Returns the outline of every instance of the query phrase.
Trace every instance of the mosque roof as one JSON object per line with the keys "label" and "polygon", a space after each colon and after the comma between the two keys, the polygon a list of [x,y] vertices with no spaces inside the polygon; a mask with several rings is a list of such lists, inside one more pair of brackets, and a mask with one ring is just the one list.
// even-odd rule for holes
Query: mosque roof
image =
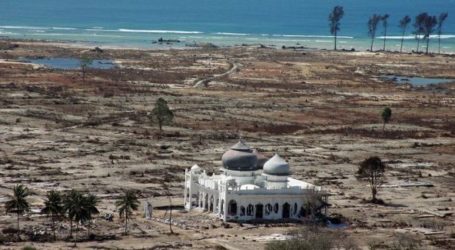
{"label": "mosque roof", "polygon": [[263,168],[265,174],[273,175],[277,175],[281,176],[290,175],[290,168],[288,163],[281,157],[277,154],[274,155],[274,156],[265,163]]}

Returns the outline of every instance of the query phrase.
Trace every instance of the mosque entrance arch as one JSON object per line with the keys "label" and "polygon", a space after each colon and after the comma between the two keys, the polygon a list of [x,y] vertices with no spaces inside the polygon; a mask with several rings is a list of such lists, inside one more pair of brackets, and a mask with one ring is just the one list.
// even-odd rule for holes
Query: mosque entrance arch
{"label": "mosque entrance arch", "polygon": [[256,216],[255,214],[256,219],[263,219],[263,214],[264,208],[263,204],[257,204],[256,207]]}
{"label": "mosque entrance arch", "polygon": [[285,219],[290,217],[290,204],[286,202],[287,203],[283,204],[282,218],[284,218]]}
{"label": "mosque entrance arch", "polygon": [[228,214],[232,216],[238,215],[237,214],[237,202],[234,200],[230,200],[228,204]]}

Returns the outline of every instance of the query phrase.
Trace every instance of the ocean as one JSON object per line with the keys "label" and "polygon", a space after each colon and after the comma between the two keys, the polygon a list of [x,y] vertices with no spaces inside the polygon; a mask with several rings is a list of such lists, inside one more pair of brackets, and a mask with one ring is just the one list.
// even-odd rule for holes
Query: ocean
{"label": "ocean", "polygon": [[[442,12],[450,12],[443,28],[442,51],[455,54],[455,0],[385,0],[381,1],[361,0],[194,0],[81,0],[74,1],[64,0],[0,0],[0,35],[4,37],[27,39],[41,39],[53,41],[68,41],[96,46],[106,46],[152,48],[160,45],[152,42],[160,38],[180,40],[181,43],[164,45],[168,47],[187,46],[196,43],[211,43],[222,46],[246,44],[258,44],[278,46],[300,46],[329,49],[333,47],[333,39],[329,33],[328,16],[334,5],[344,6],[345,16],[341,22],[341,30],[339,34],[339,48],[362,50],[369,48],[370,41],[367,30],[367,20],[373,14],[390,14],[387,46],[388,50],[398,50],[401,37],[398,22],[405,14],[414,17],[421,12],[427,12],[432,15],[438,15]],[[405,41],[405,50],[409,51],[417,47],[410,25]],[[382,27],[379,27],[375,49],[382,49]],[[432,39],[429,51],[437,51],[437,39]]]}

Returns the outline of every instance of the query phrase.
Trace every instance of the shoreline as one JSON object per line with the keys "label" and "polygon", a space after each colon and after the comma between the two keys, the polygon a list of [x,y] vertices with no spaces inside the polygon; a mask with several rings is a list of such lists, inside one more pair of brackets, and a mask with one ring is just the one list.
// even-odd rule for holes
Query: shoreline
{"label": "shoreline", "polygon": [[[148,51],[188,50],[207,49],[221,49],[238,48],[255,47],[265,49],[287,50],[300,51],[334,51],[326,48],[309,47],[300,44],[295,46],[280,46],[277,44],[270,44],[266,45],[263,43],[240,44],[228,45],[217,44],[216,42],[200,43],[196,43],[191,46],[187,44],[182,44],[182,46],[177,46],[165,45],[157,46],[151,42],[150,44],[156,46],[145,47],[130,45],[118,45],[99,44],[95,42],[91,42],[63,40],[35,39],[25,39],[4,37],[0,37],[0,42],[14,43],[28,45],[36,45],[53,46],[62,48],[77,49],[92,49],[96,48],[112,50],[125,50]],[[371,51],[354,48],[348,49],[343,48],[336,51],[339,52],[375,53],[398,54],[406,54],[435,56],[436,55],[453,57],[455,52],[440,52],[442,53],[430,52],[428,55],[421,51],[419,53],[406,51],[400,52],[396,50],[377,50]]]}

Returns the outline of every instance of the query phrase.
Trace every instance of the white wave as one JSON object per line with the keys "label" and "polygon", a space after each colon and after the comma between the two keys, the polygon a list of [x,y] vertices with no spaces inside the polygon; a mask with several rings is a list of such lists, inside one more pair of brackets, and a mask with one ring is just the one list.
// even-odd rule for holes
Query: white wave
{"label": "white wave", "polygon": [[52,27],[53,30],[77,30],[77,28],[67,27]]}
{"label": "white wave", "polygon": [[[414,35],[408,35],[403,37],[401,36],[388,36],[385,38],[392,40],[401,40],[402,38],[405,40],[411,40],[416,39],[416,36]],[[455,35],[449,34],[445,35],[441,35],[441,39],[451,39],[455,38]],[[431,39],[435,39],[439,37],[437,34],[435,34],[430,36]],[[384,36],[379,36],[378,39],[384,39]],[[417,36],[422,39],[423,37],[423,35]]]}
{"label": "white wave", "polygon": [[188,31],[170,30],[147,30],[129,29],[124,29],[122,28],[117,30],[121,32],[140,33],[153,33],[172,34],[201,34],[204,32],[196,31]]}
{"label": "white wave", "polygon": [[0,28],[9,29],[21,29],[38,30],[46,30],[50,29],[49,27],[45,27],[31,26],[16,26],[7,25],[3,26],[0,26]]}
{"label": "white wave", "polygon": [[[275,36],[282,37],[299,38],[332,38],[333,40],[334,36],[314,35],[297,35],[279,34],[275,34],[271,36]],[[342,39],[352,39],[355,37],[349,36],[337,36],[337,38]]]}
{"label": "white wave", "polygon": [[109,30],[94,28],[88,28],[90,29],[85,29],[85,31],[89,31],[104,32],[118,32],[118,30]]}
{"label": "white wave", "polygon": [[248,34],[244,33],[236,33],[222,32],[218,32],[214,34],[218,35],[233,36],[248,36]]}

